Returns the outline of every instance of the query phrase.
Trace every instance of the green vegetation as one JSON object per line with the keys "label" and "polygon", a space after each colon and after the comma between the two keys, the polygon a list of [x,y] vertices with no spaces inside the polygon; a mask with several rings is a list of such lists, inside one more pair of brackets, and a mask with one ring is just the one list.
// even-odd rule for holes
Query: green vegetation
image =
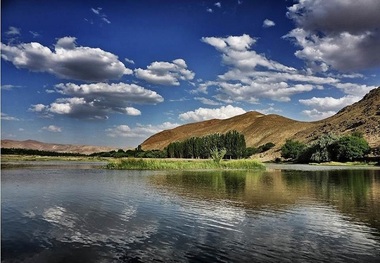
{"label": "green vegetation", "polygon": [[295,140],[286,140],[286,143],[281,147],[281,151],[282,157],[287,158],[285,159],[297,160],[306,147],[306,144],[300,142]]}
{"label": "green vegetation", "polygon": [[166,153],[165,151],[155,150],[143,151],[140,146],[133,150],[128,150],[124,151],[122,148],[117,151],[103,152],[94,153],[89,156],[105,157],[122,158],[126,157],[145,158],[166,158]]}
{"label": "green vegetation", "polygon": [[211,156],[214,162],[218,164],[220,164],[221,161],[225,155],[227,151],[223,148],[224,149],[219,150],[216,148],[215,148],[211,150]]}
{"label": "green vegetation", "polygon": [[9,155],[25,155],[44,156],[70,156],[72,157],[85,156],[87,155],[76,153],[65,153],[49,151],[36,150],[32,149],[12,148],[1,148],[1,154],[4,155],[4,154]]}
{"label": "green vegetation", "polygon": [[189,160],[157,159],[128,158],[124,159],[118,159],[110,161],[105,168],[111,169],[130,170],[194,170],[233,169],[243,169],[245,170],[258,169],[260,170],[265,169],[264,165],[256,160],[235,160],[221,161],[218,163],[212,160]]}
{"label": "green vegetation", "polygon": [[181,142],[174,142],[169,144],[166,148],[167,158],[196,158],[207,159],[211,158],[211,150],[214,149],[219,149],[217,150],[226,149],[225,158],[228,159],[239,159],[244,157],[245,155],[246,144],[244,135],[236,131],[230,131],[225,134],[214,134],[202,137],[193,137]]}
{"label": "green vegetation", "polygon": [[316,141],[310,145],[306,145],[300,142],[291,140],[287,140],[281,149],[281,153],[282,157],[301,163],[322,163],[334,161],[342,162],[362,160],[370,151],[370,148],[367,142],[360,133],[354,133],[351,135],[346,135],[339,137],[333,134],[326,134],[322,136]]}

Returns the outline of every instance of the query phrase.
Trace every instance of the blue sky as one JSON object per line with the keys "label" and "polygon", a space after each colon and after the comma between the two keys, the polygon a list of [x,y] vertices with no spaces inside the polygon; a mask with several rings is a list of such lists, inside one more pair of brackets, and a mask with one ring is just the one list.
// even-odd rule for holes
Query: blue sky
{"label": "blue sky", "polygon": [[380,15],[380,0],[348,1],[337,0],[263,1],[248,0],[218,1],[43,1],[4,0],[2,4],[1,45],[1,109],[2,139],[33,139],[47,142],[114,146],[122,148],[135,147],[154,133],[187,123],[215,118],[227,118],[253,110],[268,114],[278,114],[298,120],[307,121],[319,120],[332,115],[345,106],[355,102],[372,89],[380,85]]}

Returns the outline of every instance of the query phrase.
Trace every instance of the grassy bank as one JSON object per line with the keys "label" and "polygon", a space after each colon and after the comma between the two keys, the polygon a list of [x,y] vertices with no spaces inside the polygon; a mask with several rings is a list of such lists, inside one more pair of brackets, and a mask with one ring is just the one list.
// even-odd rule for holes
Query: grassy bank
{"label": "grassy bank", "polygon": [[199,160],[177,159],[142,159],[129,158],[125,159],[118,159],[110,161],[105,168],[111,169],[122,170],[206,170],[229,169],[239,169],[250,170],[254,169],[259,170],[265,169],[265,166],[257,160],[235,160],[221,161],[219,164],[211,160]]}

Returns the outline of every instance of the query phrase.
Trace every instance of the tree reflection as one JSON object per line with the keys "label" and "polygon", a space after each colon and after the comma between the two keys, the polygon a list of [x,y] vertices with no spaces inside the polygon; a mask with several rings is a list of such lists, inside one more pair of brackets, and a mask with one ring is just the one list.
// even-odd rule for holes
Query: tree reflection
{"label": "tree reflection", "polygon": [[313,171],[274,170],[272,171],[194,171],[172,172],[167,174],[154,176],[151,181],[156,187],[163,188],[172,193],[204,201],[221,200],[228,200],[237,205],[247,207],[251,212],[269,208],[275,211],[286,209],[298,204],[304,200],[313,200],[332,207],[351,217],[370,224],[380,230],[380,170],[347,170]]}

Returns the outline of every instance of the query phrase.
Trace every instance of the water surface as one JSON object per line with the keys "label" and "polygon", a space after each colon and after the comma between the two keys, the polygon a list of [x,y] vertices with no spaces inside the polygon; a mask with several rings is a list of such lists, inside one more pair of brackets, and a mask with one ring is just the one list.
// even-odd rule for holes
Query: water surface
{"label": "water surface", "polygon": [[352,169],[289,170],[283,167],[273,166],[265,172],[221,171],[216,172],[112,171],[91,167],[87,165],[64,166],[38,166],[40,167],[4,169],[2,175],[2,262],[312,262],[380,262],[380,170]]}

